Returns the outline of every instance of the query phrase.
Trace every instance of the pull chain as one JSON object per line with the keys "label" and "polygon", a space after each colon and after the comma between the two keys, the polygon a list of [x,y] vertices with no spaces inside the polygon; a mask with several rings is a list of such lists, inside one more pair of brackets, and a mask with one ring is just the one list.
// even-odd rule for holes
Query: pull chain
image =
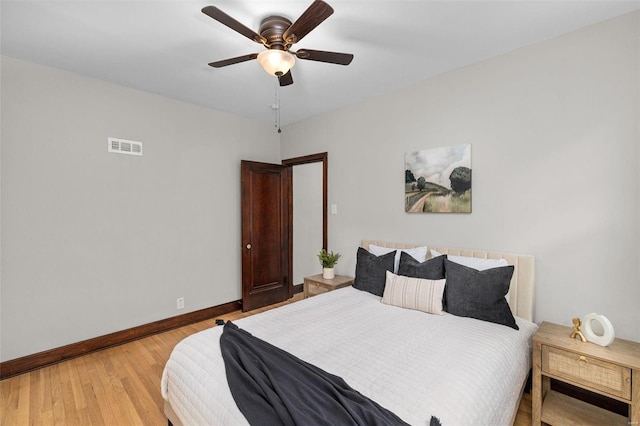
{"label": "pull chain", "polygon": [[278,133],[281,133],[280,120],[280,108],[279,85],[279,79],[276,79],[275,90],[275,101],[273,105],[272,104],[272,108],[274,111],[274,126],[277,130]]}

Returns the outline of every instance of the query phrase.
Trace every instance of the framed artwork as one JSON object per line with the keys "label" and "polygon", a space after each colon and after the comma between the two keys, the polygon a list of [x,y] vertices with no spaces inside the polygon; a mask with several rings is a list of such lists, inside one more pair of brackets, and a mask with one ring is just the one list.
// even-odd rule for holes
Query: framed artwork
{"label": "framed artwork", "polygon": [[471,144],[465,144],[431,149],[405,153],[405,211],[412,213],[471,213],[472,185],[471,162]]}

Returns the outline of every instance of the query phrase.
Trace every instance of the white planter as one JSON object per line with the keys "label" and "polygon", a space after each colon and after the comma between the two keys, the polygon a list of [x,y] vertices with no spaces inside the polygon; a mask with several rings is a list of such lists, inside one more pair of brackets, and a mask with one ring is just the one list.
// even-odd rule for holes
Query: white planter
{"label": "white planter", "polygon": [[324,279],[333,279],[335,276],[334,268],[323,268],[323,274],[322,274]]}

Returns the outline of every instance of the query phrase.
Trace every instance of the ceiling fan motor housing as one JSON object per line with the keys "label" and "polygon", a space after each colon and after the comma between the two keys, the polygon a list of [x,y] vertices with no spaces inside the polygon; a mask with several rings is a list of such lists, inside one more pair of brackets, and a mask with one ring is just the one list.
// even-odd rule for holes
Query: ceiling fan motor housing
{"label": "ceiling fan motor housing", "polygon": [[285,17],[273,15],[263,19],[259,29],[260,34],[267,40],[266,46],[271,49],[287,50],[295,41],[286,44],[283,35],[284,33],[293,23]]}

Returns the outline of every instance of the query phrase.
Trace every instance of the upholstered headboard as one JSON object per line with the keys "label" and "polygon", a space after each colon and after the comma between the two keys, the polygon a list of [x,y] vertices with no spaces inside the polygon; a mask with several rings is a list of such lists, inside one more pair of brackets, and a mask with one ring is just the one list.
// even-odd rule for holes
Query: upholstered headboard
{"label": "upholstered headboard", "polygon": [[363,240],[360,245],[368,250],[370,244],[385,247],[397,249],[415,248],[421,246],[426,246],[430,249],[436,250],[440,253],[455,256],[463,256],[490,259],[505,259],[509,264],[514,266],[514,273],[511,282],[508,301],[512,311],[515,315],[533,322],[535,294],[535,257],[530,255],[524,255],[507,253],[489,252],[481,250],[450,248],[434,246],[426,244],[412,244],[394,243],[370,240]]}

